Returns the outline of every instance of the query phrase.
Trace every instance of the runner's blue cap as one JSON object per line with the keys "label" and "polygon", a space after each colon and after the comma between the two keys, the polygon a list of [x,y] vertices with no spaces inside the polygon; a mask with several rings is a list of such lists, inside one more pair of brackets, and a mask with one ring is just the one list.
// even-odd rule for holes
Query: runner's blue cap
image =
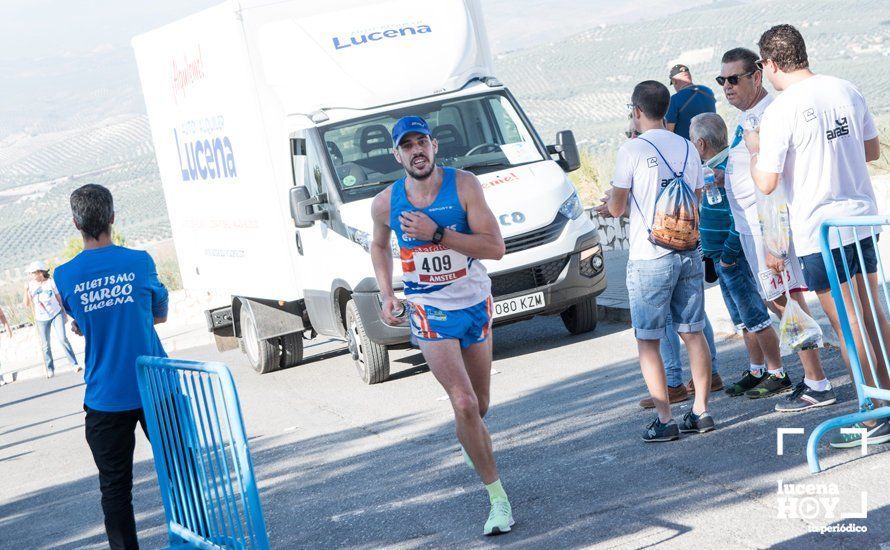
{"label": "runner's blue cap", "polygon": [[393,144],[397,148],[404,136],[410,133],[417,133],[429,136],[432,133],[427,123],[422,117],[416,116],[407,116],[398,120],[394,126],[392,132]]}

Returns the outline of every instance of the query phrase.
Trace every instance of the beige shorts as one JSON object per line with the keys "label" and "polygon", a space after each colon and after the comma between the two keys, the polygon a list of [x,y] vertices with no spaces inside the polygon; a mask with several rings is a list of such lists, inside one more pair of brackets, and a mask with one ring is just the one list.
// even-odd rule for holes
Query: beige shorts
{"label": "beige shorts", "polygon": [[[759,283],[759,273],[769,269],[766,263],[766,250],[762,236],[758,235],[754,235],[740,234],[740,240],[742,248],[756,281],[758,281],[757,287],[761,297],[765,299],[765,294]],[[786,269],[793,272],[793,277],[798,283],[790,288],[792,291],[796,289],[800,291],[806,291],[807,288],[804,282],[803,273],[800,266],[800,262],[795,253],[793,243],[791,243],[788,257],[785,261]]]}

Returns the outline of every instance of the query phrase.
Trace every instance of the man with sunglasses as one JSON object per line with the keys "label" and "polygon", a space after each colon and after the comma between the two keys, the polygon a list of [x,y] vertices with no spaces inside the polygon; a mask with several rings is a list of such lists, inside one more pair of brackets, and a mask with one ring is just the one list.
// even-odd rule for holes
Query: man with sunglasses
{"label": "man with sunglasses", "polygon": [[665,125],[667,129],[689,140],[689,128],[692,118],[699,114],[707,112],[716,113],[716,103],[713,91],[706,86],[694,84],[688,66],[681,64],[677,64],[672,67],[669,74],[669,79],[676,92],[670,99],[668,110],[665,116]]}
{"label": "man with sunglasses", "polygon": [[[820,225],[829,218],[878,215],[877,203],[866,164],[880,157],[879,134],[862,94],[849,82],[833,77],[815,74],[810,70],[805,43],[799,31],[790,25],[777,25],[765,32],[758,42],[761,59],[757,63],[774,88],[783,93],[765,110],[759,131],[746,131],[745,138],[750,153],[752,177],[762,193],[771,193],[781,184],[787,196],[793,241],[798,252],[806,284],[817,296],[835,331],[840,334],[838,312],[830,291],[830,283],[820,252]],[[850,306],[857,300],[863,312],[870,309],[867,291],[878,296],[877,259],[872,239],[847,231],[839,238],[834,234],[830,242],[843,293]],[[866,384],[890,390],[890,377],[882,353],[882,335],[890,335],[890,327],[883,309],[878,307],[873,317],[865,320],[865,330],[861,332],[853,307],[849,307],[849,320],[858,354],[866,363],[869,352],[873,352],[878,381],[874,380],[870,367],[862,369]],[[866,433],[868,445],[890,441],[890,423],[884,420],[856,425]],[[829,443],[834,447],[856,447],[862,443],[863,433],[836,434]],[[808,384],[801,389],[801,399],[821,389]],[[842,353],[849,368],[849,353],[842,338]],[[784,268],[780,259],[771,259],[777,272]],[[845,266],[838,250],[843,247],[846,257]],[[880,407],[886,403],[875,400],[873,405]],[[852,280],[847,280],[847,268]]]}
{"label": "man with sunglasses", "polygon": [[[745,48],[736,48],[723,53],[721,73],[715,80],[721,85],[729,103],[741,111],[730,145],[725,183],[728,200],[743,249],[755,279],[771,276],[772,270],[768,264],[766,250],[761,232],[756,201],[755,185],[750,172],[750,155],[744,142],[743,131],[758,128],[764,112],[774,99],[763,86],[763,73],[756,66],[757,54]],[[797,388],[810,387],[809,394],[804,398],[805,389],[794,393],[776,404],[776,411],[797,412],[836,403],[836,397],[823,371],[818,348],[798,352],[804,371],[804,381]],[[776,370],[767,370],[765,350],[759,350],[757,346],[749,346],[750,367],[736,383],[727,388],[727,393],[734,396],[746,395],[750,398],[760,398],[793,390],[791,379],[782,366]],[[792,244],[785,267],[791,276],[791,296],[805,311],[809,312],[803,293],[806,289],[802,272]],[[781,317],[786,303],[785,294],[769,301],[764,288],[758,284],[758,291],[771,310]]]}

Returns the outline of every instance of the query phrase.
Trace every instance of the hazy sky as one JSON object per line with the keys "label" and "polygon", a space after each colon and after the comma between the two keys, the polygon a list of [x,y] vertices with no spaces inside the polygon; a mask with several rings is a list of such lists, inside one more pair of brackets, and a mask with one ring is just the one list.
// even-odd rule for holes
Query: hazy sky
{"label": "hazy sky", "polygon": [[[217,0],[0,0],[0,61],[7,61],[66,55],[84,55],[99,48],[128,47],[133,36],[221,2]],[[482,0],[487,24],[495,52],[521,48],[540,42],[554,41],[603,23],[626,22],[648,16],[656,16],[712,2],[708,0],[648,0],[641,2],[617,0]]]}

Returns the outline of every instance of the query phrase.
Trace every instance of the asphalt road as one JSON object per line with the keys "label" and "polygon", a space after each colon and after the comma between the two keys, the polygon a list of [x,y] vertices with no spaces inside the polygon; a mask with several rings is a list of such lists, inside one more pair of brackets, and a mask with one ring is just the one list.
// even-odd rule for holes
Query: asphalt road
{"label": "asphalt road", "polygon": [[[253,374],[238,351],[219,353],[209,345],[176,352],[178,358],[226,361],[232,368],[239,390],[270,538],[275,548],[514,546],[518,547],[709,548],[890,548],[890,445],[876,447],[864,458],[858,450],[839,452],[822,446],[824,473],[812,477],[806,468],[803,436],[787,436],[783,456],[776,454],[776,428],[801,427],[810,432],[821,420],[853,411],[853,392],[837,351],[827,350],[822,356],[843,403],[814,412],[792,415],[773,413],[774,399],[752,401],[718,394],[710,407],[718,423],[717,431],[664,444],[644,444],[639,437],[652,415],[636,405],[645,392],[631,331],[624,325],[602,323],[593,335],[569,337],[557,316],[496,329],[492,406],[488,419],[502,476],[518,522],[511,534],[491,539],[480,536],[488,504],[480,482],[461,460],[445,395],[414,351],[396,352],[391,381],[371,387],[361,383],[349,358],[330,344],[312,342],[306,353],[322,353],[321,359],[264,377]],[[96,471],[83,437],[82,379],[67,373],[50,380],[25,380],[0,388],[0,548],[101,548],[105,543]],[[143,548],[159,548],[166,543],[163,513],[148,443],[139,435],[134,500]],[[836,514],[858,511],[866,494],[867,518],[851,520],[824,517],[823,509],[799,508],[814,519],[778,518],[778,482],[815,485],[833,493]],[[729,381],[746,365],[740,339],[719,340],[721,374]],[[808,533],[807,526],[851,523],[867,527],[868,533]],[[787,364],[796,380],[801,373],[797,360]],[[675,417],[680,418],[691,402],[675,406]]]}

